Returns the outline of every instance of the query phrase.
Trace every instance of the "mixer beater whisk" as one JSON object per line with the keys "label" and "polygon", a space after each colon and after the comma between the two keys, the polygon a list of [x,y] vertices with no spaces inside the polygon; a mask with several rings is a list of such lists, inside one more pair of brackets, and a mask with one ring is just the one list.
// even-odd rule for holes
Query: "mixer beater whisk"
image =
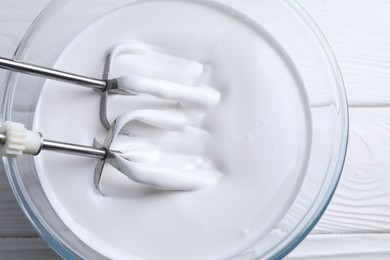
{"label": "mixer beater whisk", "polygon": [[[144,176],[138,172],[136,164],[123,156],[123,152],[111,149],[113,141],[127,124],[133,121],[138,121],[162,129],[172,131],[182,129],[188,125],[186,117],[170,111],[142,110],[127,112],[119,116],[111,125],[107,120],[107,102],[108,94],[129,95],[145,94],[178,103],[205,109],[215,107],[219,102],[221,93],[208,86],[192,86],[132,75],[112,79],[108,79],[112,61],[118,53],[125,51],[145,52],[144,45],[129,47],[124,43],[107,55],[102,80],[78,75],[24,63],[0,57],[0,68],[6,69],[75,84],[93,89],[101,92],[100,117],[102,123],[109,131],[102,145],[95,141],[93,146],[88,146],[49,140],[44,139],[41,133],[27,130],[22,124],[13,122],[4,122],[0,128],[0,151],[2,156],[15,157],[24,154],[37,155],[43,150],[58,152],[98,159],[94,174],[95,188],[100,192],[100,182],[104,166],[108,163],[132,180],[161,190],[192,190],[204,187],[214,181],[202,172],[188,176],[184,176],[170,169],[165,170],[168,179],[163,181]],[[147,169],[150,175],[156,174],[153,170]],[[168,181],[174,177],[174,182]]]}

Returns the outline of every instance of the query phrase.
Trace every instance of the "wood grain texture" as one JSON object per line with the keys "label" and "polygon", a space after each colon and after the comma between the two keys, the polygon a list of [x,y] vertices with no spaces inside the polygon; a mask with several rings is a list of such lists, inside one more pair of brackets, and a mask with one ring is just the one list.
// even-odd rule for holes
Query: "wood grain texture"
{"label": "wood grain texture", "polygon": [[333,259],[352,260],[363,260],[367,259],[372,260],[382,260],[389,259],[390,253],[390,234],[376,234],[346,235],[332,234],[330,235],[321,235],[311,236],[304,241],[298,248],[286,258],[290,260],[295,260],[299,259],[304,260],[314,259],[319,260]]}
{"label": "wood grain texture", "polygon": [[350,136],[349,149],[345,166],[340,183],[330,205],[325,214],[319,223],[314,229],[313,233],[351,233],[390,232],[390,108],[384,107],[379,108],[352,108],[350,111]]}
{"label": "wood grain texture", "polygon": [[[346,163],[341,180],[335,195],[325,214],[312,233],[291,255],[293,259],[390,259],[390,242],[389,237],[390,227],[390,110],[390,34],[389,25],[390,1],[375,0],[371,1],[358,0],[354,1],[342,0],[315,1],[307,0],[299,0],[300,4],[307,10],[319,26],[327,38],[337,58],[344,77],[350,107],[350,140]],[[346,235],[333,236],[334,233]]]}
{"label": "wood grain texture", "polygon": [[44,242],[39,238],[0,238],[0,259],[5,260],[23,260],[27,259],[32,260],[39,260],[43,259],[52,260],[57,260],[61,259],[54,251],[50,250]]}
{"label": "wood grain texture", "polygon": [[347,0],[329,0],[325,1],[297,0],[310,14],[326,36],[338,60],[344,79],[350,106],[350,134],[349,147],[345,166],[341,180],[335,195],[326,212],[309,237],[289,256],[293,259],[390,259],[390,239],[389,235],[390,231],[390,90],[390,31],[388,26],[390,22],[390,0],[374,0],[370,1],[360,0],[351,1]]}
{"label": "wood grain texture", "polygon": [[298,0],[318,25],[328,40],[338,60],[344,79],[350,106],[356,107],[363,106],[390,106],[390,31],[389,26],[390,0]]}
{"label": "wood grain texture", "polygon": [[[36,236],[36,233],[22,212],[12,192],[2,164],[0,162],[0,237],[25,236]],[[0,241],[0,247],[2,242]]]}

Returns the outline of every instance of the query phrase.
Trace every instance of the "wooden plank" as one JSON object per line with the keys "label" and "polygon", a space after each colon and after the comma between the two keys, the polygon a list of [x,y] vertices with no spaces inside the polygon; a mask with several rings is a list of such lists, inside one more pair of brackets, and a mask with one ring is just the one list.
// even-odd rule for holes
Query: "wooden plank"
{"label": "wooden plank", "polygon": [[22,212],[12,192],[7,178],[2,163],[0,163],[0,237],[17,236],[36,236],[36,234],[30,223]]}
{"label": "wooden plank", "polygon": [[350,115],[351,119],[349,148],[346,162],[342,177],[336,193],[328,209],[318,225],[314,228],[314,233],[358,233],[381,232],[390,232],[390,108],[384,107],[382,108],[354,108],[350,110]]}
{"label": "wooden plank", "polygon": [[330,235],[312,235],[306,238],[286,259],[314,259],[319,260],[326,259],[361,260],[365,259],[376,260],[389,259],[390,253],[390,234],[364,234],[358,235],[342,234],[344,235],[336,234]]}
{"label": "wooden plank", "polygon": [[32,260],[38,260],[42,259],[49,260],[57,260],[62,259],[53,251],[39,238],[0,238],[0,259],[5,260],[23,260],[27,259]]}
{"label": "wooden plank", "polygon": [[390,75],[389,71],[390,65],[390,31],[389,27],[390,21],[390,0],[330,0],[324,1],[302,0],[297,1],[303,6],[316,22],[328,40],[338,60],[345,82],[349,102],[351,106],[390,106]]}

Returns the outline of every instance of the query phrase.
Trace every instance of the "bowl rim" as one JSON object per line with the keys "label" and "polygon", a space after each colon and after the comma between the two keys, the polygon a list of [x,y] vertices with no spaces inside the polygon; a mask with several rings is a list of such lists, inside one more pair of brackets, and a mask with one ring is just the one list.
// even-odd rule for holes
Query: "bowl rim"
{"label": "bowl rim", "polygon": [[288,6],[295,10],[300,16],[301,20],[305,22],[313,33],[317,38],[329,61],[333,71],[334,76],[337,82],[338,88],[337,86],[339,101],[339,112],[341,125],[338,130],[341,130],[340,133],[339,155],[335,164],[336,166],[333,176],[330,182],[328,190],[324,196],[324,198],[318,206],[318,207],[313,214],[313,218],[309,220],[305,227],[302,228],[291,243],[271,257],[269,259],[282,259],[294,250],[309,234],[319,221],[325,212],[333,197],[341,177],[345,162],[347,153],[349,136],[349,114],[348,101],[346,93],[345,86],[341,71],[335,55],[328,41],[323,33],[313,19],[303,7],[295,0],[280,0]]}

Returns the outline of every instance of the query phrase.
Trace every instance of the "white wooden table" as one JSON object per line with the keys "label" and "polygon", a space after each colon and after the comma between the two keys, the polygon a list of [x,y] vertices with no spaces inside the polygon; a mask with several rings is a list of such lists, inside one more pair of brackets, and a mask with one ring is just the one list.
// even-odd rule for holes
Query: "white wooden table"
{"label": "white wooden table", "polygon": [[[326,213],[312,233],[288,258],[295,259],[390,259],[390,0],[298,0],[311,15],[327,37],[337,57],[343,74],[350,106],[350,142],[345,169],[339,186],[331,204]],[[11,191],[3,169],[0,164],[0,259],[59,259],[37,235],[19,208]],[[24,33],[36,16],[49,1],[45,0],[0,0],[0,56],[11,57]],[[4,72],[0,70],[0,85],[4,81]]]}

